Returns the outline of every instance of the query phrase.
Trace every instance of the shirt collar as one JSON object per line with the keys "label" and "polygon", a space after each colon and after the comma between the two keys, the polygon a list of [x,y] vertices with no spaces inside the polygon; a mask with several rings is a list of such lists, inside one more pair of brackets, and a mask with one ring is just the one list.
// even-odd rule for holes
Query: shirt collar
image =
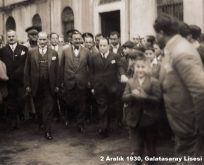
{"label": "shirt collar", "polygon": [[17,44],[17,42],[13,44],[10,44],[8,45],[12,48],[16,48]]}
{"label": "shirt collar", "polygon": [[113,48],[118,49],[120,45],[118,43],[116,46],[112,45]]}
{"label": "shirt collar", "polygon": [[[109,49],[104,55],[105,58],[107,58],[109,54]],[[103,54],[101,52],[101,54],[103,58]]]}

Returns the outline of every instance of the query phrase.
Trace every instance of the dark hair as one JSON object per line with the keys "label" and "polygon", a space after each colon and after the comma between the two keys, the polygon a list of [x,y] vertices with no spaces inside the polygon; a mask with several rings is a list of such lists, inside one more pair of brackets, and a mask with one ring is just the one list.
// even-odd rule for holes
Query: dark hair
{"label": "dark hair", "polygon": [[179,22],[179,31],[180,35],[184,37],[185,39],[190,33],[190,29],[187,23],[183,22]]}
{"label": "dark hair", "polygon": [[101,37],[102,35],[102,37],[104,36],[100,33],[99,33],[95,35],[95,39],[97,37]]}
{"label": "dark hair", "polygon": [[145,46],[145,51],[148,50],[152,50],[154,53],[154,48],[151,46]]}
{"label": "dark hair", "polygon": [[151,35],[147,35],[147,41],[151,43],[152,46],[153,44],[154,43],[156,39],[155,40],[155,36]]}
{"label": "dark hair", "polygon": [[86,40],[84,39],[89,37],[93,39],[94,37],[92,36],[94,35],[88,32],[84,33],[83,32],[82,36],[84,40]]}
{"label": "dark hair", "polygon": [[196,40],[198,40],[201,34],[201,28],[199,26],[195,25],[189,25],[190,33],[191,34],[193,39]]}
{"label": "dark hair", "polygon": [[204,35],[203,32],[200,36],[200,42],[204,42]]}
{"label": "dark hair", "polygon": [[72,39],[74,34],[78,34],[82,36],[82,34],[77,30],[73,30],[71,34],[72,37]]}
{"label": "dark hair", "polygon": [[108,46],[109,44],[109,39],[106,37],[104,37],[100,39],[99,42],[99,44],[101,40],[107,40]]}
{"label": "dark hair", "polygon": [[49,36],[51,39],[52,35],[56,34],[58,37],[59,39],[59,35],[55,32],[51,32]]}
{"label": "dark hair", "polygon": [[111,34],[108,36],[117,35],[118,39],[120,36],[120,35],[117,31],[113,31],[109,33]]}
{"label": "dark hair", "polygon": [[154,24],[154,28],[157,33],[160,33],[158,32],[163,31],[164,35],[168,36],[172,36],[179,33],[179,26],[178,21],[174,18],[168,15],[164,14],[160,15],[159,15],[155,21]]}

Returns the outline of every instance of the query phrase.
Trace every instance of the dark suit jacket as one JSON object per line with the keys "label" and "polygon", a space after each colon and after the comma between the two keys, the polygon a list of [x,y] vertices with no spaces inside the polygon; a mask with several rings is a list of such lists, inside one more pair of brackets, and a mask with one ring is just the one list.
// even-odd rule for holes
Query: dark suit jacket
{"label": "dark suit jacket", "polygon": [[0,59],[5,63],[7,71],[7,74],[9,78],[9,81],[15,81],[16,84],[20,84],[23,85],[24,69],[25,62],[28,50],[25,46],[18,44],[17,44],[16,48],[13,52],[8,44],[0,50]]}
{"label": "dark suit jacket", "polygon": [[92,87],[94,88],[96,92],[100,92],[104,90],[108,90],[108,92],[112,93],[116,93],[118,88],[118,71],[119,67],[118,62],[118,56],[115,54],[111,52],[109,52],[109,55],[108,55],[106,60],[104,62],[100,53],[93,55],[90,61],[91,80]]}
{"label": "dark suit jacket", "polygon": [[60,83],[65,85],[64,86],[65,91],[73,89],[76,84],[78,88],[83,89],[87,88],[88,87],[89,73],[89,52],[86,48],[82,47],[80,47],[79,58],[79,65],[77,68],[74,64],[73,59],[75,55],[74,54],[72,45],[62,50],[61,64],[60,69]]}
{"label": "dark suit jacket", "polygon": [[[32,96],[35,96],[38,89],[39,83],[39,47],[34,47],[36,48],[33,48],[28,51],[28,55],[26,61],[24,70],[25,76],[24,80],[25,84],[25,87],[29,87],[31,88]],[[58,87],[58,57],[57,52],[53,50],[50,48],[48,48],[46,53],[48,54],[48,67],[50,88],[53,94],[56,87]]]}
{"label": "dark suit jacket", "polygon": [[[145,121],[148,117],[149,123],[151,119],[152,120],[156,119],[159,115],[158,111],[159,101],[161,98],[161,91],[159,82],[155,78],[147,76],[144,81],[142,85],[140,85],[137,79],[132,78],[131,77],[126,85],[126,87],[123,96],[123,100],[127,103],[128,107],[125,109],[124,118],[126,122],[127,125],[131,127],[136,127],[144,118],[145,116]],[[135,89],[139,89],[138,90],[142,89],[146,93],[148,97],[143,99],[139,98],[136,97],[132,95],[132,91]]]}
{"label": "dark suit jacket", "polygon": [[[120,57],[122,57],[123,52],[123,48],[124,47],[120,46],[119,47],[116,54]],[[110,47],[110,52],[115,53],[113,51],[113,47],[111,45]]]}

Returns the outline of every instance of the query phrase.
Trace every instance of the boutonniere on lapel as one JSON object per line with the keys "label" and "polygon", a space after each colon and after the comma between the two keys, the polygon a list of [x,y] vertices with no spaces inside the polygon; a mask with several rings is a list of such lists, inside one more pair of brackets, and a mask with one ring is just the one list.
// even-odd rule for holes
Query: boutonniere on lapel
{"label": "boutonniere on lapel", "polygon": [[25,55],[25,51],[22,50],[21,52],[21,56]]}
{"label": "boutonniere on lapel", "polygon": [[111,64],[115,64],[117,62],[115,60],[111,60]]}
{"label": "boutonniere on lapel", "polygon": [[52,59],[53,61],[56,60],[56,56],[53,56]]}

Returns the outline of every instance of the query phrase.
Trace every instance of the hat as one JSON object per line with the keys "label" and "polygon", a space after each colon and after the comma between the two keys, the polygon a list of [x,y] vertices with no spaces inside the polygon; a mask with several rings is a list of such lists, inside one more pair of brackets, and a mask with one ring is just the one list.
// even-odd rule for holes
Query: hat
{"label": "hat", "polygon": [[40,31],[40,27],[36,26],[31,26],[27,28],[26,27],[25,32],[26,32],[30,34],[36,33],[37,35]]}
{"label": "hat", "polygon": [[135,45],[132,41],[128,41],[126,42],[121,46],[129,48],[133,48]]}
{"label": "hat", "polygon": [[67,35],[72,34],[82,34],[76,29],[70,29],[72,30],[68,30],[66,33]]}
{"label": "hat", "polygon": [[143,56],[143,52],[142,52],[138,50],[134,50],[134,51],[129,53],[128,56],[128,57],[132,59],[136,59],[138,56],[141,57]]}

